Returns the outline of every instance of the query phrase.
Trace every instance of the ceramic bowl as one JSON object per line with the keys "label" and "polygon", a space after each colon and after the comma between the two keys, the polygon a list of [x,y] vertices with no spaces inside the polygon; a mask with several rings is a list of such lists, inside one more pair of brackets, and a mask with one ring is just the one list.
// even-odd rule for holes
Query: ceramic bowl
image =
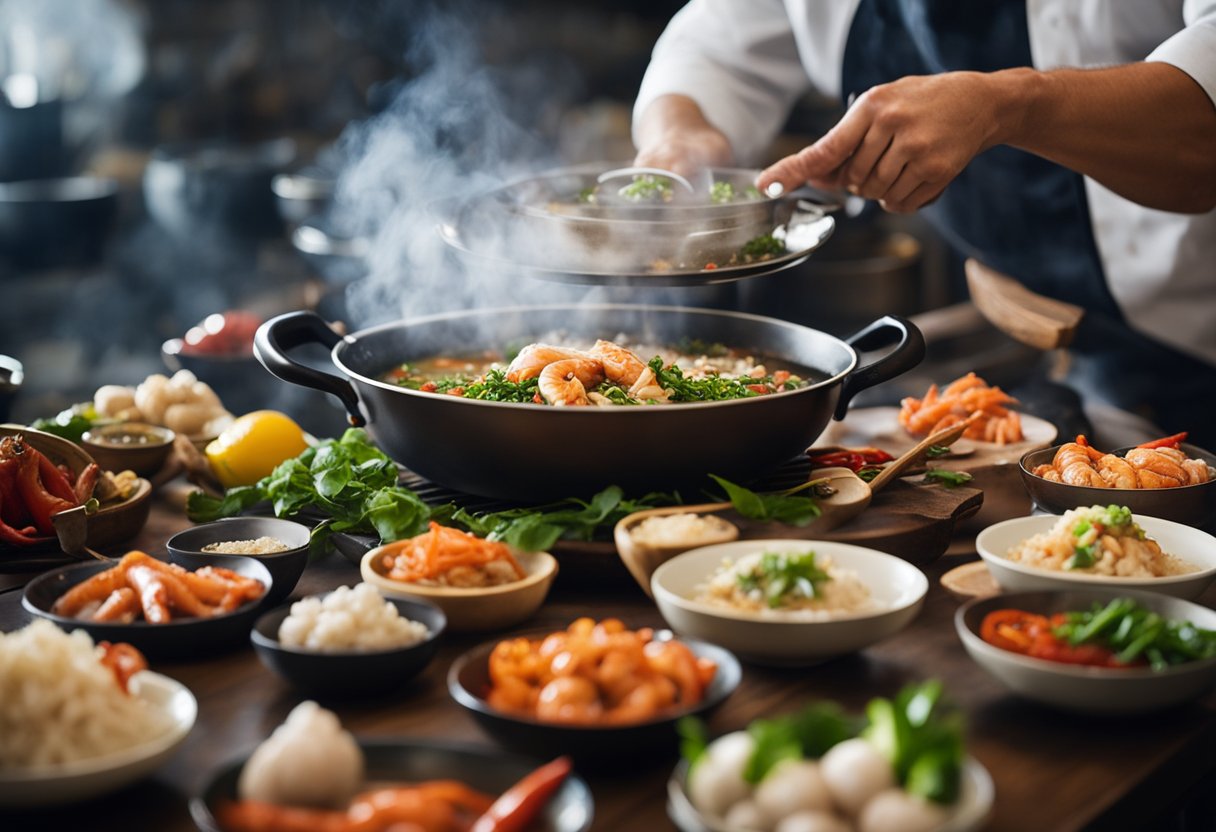
{"label": "ceramic bowl", "polygon": [[[1201,484],[1161,489],[1123,489],[1077,486],[1049,481],[1032,473],[1037,466],[1051,463],[1059,449],[1059,445],[1025,454],[1020,461],[1020,475],[1031,498],[1040,508],[1057,514],[1081,506],[1116,504],[1126,506],[1135,513],[1199,527],[1209,527],[1216,522],[1216,479]],[[1216,454],[1183,442],[1179,448],[1190,457],[1205,461],[1216,469]],[[1116,455],[1123,456],[1130,447],[1115,450]]]}
{"label": "ceramic bowl", "polygon": [[[365,763],[365,780],[370,784],[416,783],[421,781],[448,779],[461,781],[474,788],[492,795],[498,795],[522,779],[543,761],[475,746],[414,740],[361,740],[359,744]],[[586,782],[573,772],[556,791],[529,830],[533,832],[585,832],[590,829],[593,815],[593,798]],[[198,828],[206,832],[225,832],[214,816],[220,801],[236,800],[238,779],[248,756],[226,765],[213,775],[190,802],[190,813]]]}
{"label": "ceramic bowl", "polygon": [[13,403],[17,397],[24,382],[24,372],[23,365],[17,359],[7,355],[0,354],[0,422],[7,422],[10,416]]}
{"label": "ceramic bowl", "polygon": [[[975,758],[968,756],[964,761],[959,799],[950,810],[946,822],[933,832],[973,832],[984,828],[992,810],[995,794],[995,787],[990,774]],[[670,819],[683,832],[738,832],[737,828],[728,826],[720,819],[702,813],[692,803],[687,791],[688,763],[682,760],[676,767],[667,785],[668,801],[667,809]]]}
{"label": "ceramic bowl", "polygon": [[[544,757],[569,754],[581,765],[602,768],[627,760],[636,766],[657,761],[674,753],[679,742],[675,725],[681,717],[692,714],[707,716],[737,688],[743,673],[737,660],[728,650],[692,639],[680,638],[695,655],[712,660],[717,666],[717,670],[701,701],[694,706],[667,713],[643,723],[616,725],[572,725],[547,722],[498,710],[485,700],[490,689],[489,657],[499,640],[487,642],[465,653],[452,664],[448,674],[448,689],[454,700],[471,714],[485,732],[505,747]],[[518,636],[540,639],[554,631],[550,630],[522,632]],[[673,638],[669,630],[655,634],[656,639]]]}
{"label": "ceramic bowl", "polygon": [[270,606],[287,598],[296,586],[308,563],[310,549],[311,531],[307,526],[283,519],[259,517],[235,517],[198,525],[174,535],[166,543],[170,561],[191,569],[199,568],[226,556],[202,551],[203,547],[215,543],[256,539],[265,536],[277,539],[289,548],[285,551],[273,554],[249,555],[264,565],[273,579],[273,589],[267,595],[265,605]]}
{"label": "ceramic bowl", "polygon": [[[891,555],[861,547],[827,541],[787,540],[737,541],[695,549],[678,556],[659,567],[652,577],[652,593],[663,616],[676,632],[718,644],[751,662],[775,665],[808,665],[862,649],[903,630],[918,614],[929,586],[924,574],[912,564]],[[694,600],[700,588],[727,558],[733,560],[755,552],[805,552],[809,550],[831,557],[837,567],[853,571],[870,590],[878,610],[837,616],[824,620],[812,620],[796,613],[736,611]]]}
{"label": "ceramic bowl", "polygon": [[1121,715],[1157,710],[1191,700],[1216,684],[1216,658],[1203,659],[1157,671],[1147,668],[1112,669],[1064,664],[1013,653],[983,641],[979,631],[985,615],[994,610],[1012,608],[1047,615],[1062,612],[1088,609],[1096,602],[1103,603],[1124,596],[1169,619],[1187,620],[1202,628],[1216,630],[1216,612],[1188,601],[1154,593],[1102,588],[1073,588],[1065,590],[1011,593],[973,600],[960,607],[955,616],[955,627],[967,653],[992,676],[1018,695],[1055,707],[1084,714]]}
{"label": "ceramic bowl", "polygon": [[[66,631],[85,630],[95,641],[126,642],[132,644],[150,659],[188,658],[233,648],[245,643],[254,621],[263,607],[263,599],[246,603],[232,612],[208,618],[181,618],[161,625],[138,621],[128,624],[89,621],[57,615],[51,611],[55,601],[75,585],[115,566],[117,561],[76,564],[48,571],[25,586],[21,605],[30,614],[48,619]],[[270,591],[273,587],[271,575],[264,565],[251,557],[217,557],[211,564],[232,570],[244,576],[261,581]]]}
{"label": "ceramic bowl", "polygon": [[1107,587],[1112,589],[1147,590],[1186,599],[1198,598],[1216,578],[1216,537],[1181,523],[1133,514],[1133,518],[1149,536],[1157,541],[1165,552],[1199,567],[1198,571],[1181,575],[1141,578],[1115,577],[1044,569],[1009,560],[1005,555],[1014,546],[1037,534],[1048,532],[1061,518],[1054,515],[1042,515],[1012,519],[988,527],[977,536],[976,547],[997,584],[1005,591],[1020,591]]}
{"label": "ceramic bowl", "polygon": [[[146,523],[151,509],[151,485],[147,480],[139,479],[132,494],[124,500],[106,504],[87,519],[87,545],[94,548],[102,548],[123,542],[136,536]],[[82,447],[62,437],[14,424],[0,425],[0,437],[22,435],[29,444],[44,454],[54,463],[65,466],[77,475],[95,461]],[[59,544],[54,537],[42,538],[41,549],[58,549]],[[5,544],[0,544],[0,550],[5,550]]]}
{"label": "ceramic bowl", "polygon": [[196,699],[184,685],[168,677],[145,670],[130,679],[132,694],[148,703],[151,708],[165,713],[170,719],[170,726],[162,735],[133,747],[99,757],[68,764],[26,769],[5,769],[0,772],[0,807],[16,808],[20,807],[55,806],[99,796],[119,789],[159,769],[185,740],[195,722],[198,708]]}
{"label": "ceramic bowl", "polygon": [[387,598],[422,598],[440,607],[447,617],[449,629],[455,632],[468,632],[500,630],[517,624],[531,617],[543,602],[558,571],[557,559],[547,552],[529,553],[514,551],[515,557],[527,574],[525,579],[493,587],[475,588],[429,587],[386,578],[381,558],[383,547],[376,547],[367,552],[359,563],[362,579],[373,585]]}
{"label": "ceramic bowl", "polygon": [[114,471],[130,470],[142,477],[149,477],[161,470],[172,451],[176,434],[171,430],[161,426],[132,422],[95,426],[81,436],[81,444],[103,469]]}
{"label": "ceramic bowl", "polygon": [[438,606],[419,600],[389,599],[402,617],[424,624],[429,632],[425,639],[410,646],[379,650],[318,651],[286,646],[278,638],[279,627],[290,613],[289,605],[267,612],[259,618],[250,634],[251,641],[262,663],[297,688],[311,695],[334,698],[355,698],[383,694],[401,687],[425,669],[437,652],[439,637],[446,627],[446,618]]}

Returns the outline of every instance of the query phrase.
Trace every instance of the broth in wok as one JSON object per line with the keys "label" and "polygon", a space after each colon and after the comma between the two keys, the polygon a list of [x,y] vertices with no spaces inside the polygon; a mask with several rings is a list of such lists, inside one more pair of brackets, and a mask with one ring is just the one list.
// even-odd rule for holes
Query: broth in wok
{"label": "broth in wok", "polygon": [[434,356],[402,364],[382,375],[384,381],[418,391],[493,401],[561,406],[611,406],[654,405],[731,400],[769,395],[802,388],[826,377],[822,373],[778,359],[714,344],[689,341],[674,347],[635,345],[626,347],[612,341],[598,340],[586,350],[562,344],[533,342],[511,355],[495,352],[461,356]]}

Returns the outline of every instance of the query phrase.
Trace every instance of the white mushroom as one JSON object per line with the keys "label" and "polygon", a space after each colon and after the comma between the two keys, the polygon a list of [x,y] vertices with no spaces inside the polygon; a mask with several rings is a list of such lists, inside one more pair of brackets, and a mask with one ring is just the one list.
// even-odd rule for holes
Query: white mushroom
{"label": "white mushroom", "polygon": [[873,796],[896,785],[894,771],[889,761],[869,742],[860,738],[853,738],[837,744],[822,757],[820,763],[822,776],[828,787],[836,804],[849,815],[855,816]]}
{"label": "white mushroom", "polygon": [[134,388],[120,385],[104,385],[97,390],[93,398],[94,407],[100,416],[117,417],[121,412],[135,408]]}
{"label": "white mushroom", "polygon": [[945,822],[948,814],[944,808],[921,798],[911,795],[898,788],[892,788],[879,793],[865,805],[860,815],[858,827],[861,832],[888,832],[893,829],[902,832],[933,832]]}
{"label": "white mushroom", "polygon": [[755,792],[755,801],[770,821],[775,824],[790,815],[805,810],[832,811],[831,795],[820,771],[819,765],[816,761],[786,759],[776,764],[758,785]]}
{"label": "white mushroom", "polygon": [[690,773],[688,784],[688,792],[693,805],[704,814],[716,817],[723,817],[729,808],[750,795],[752,788],[743,778],[743,771],[755,748],[753,739],[746,731],[737,731],[720,737],[708,746],[705,757],[699,760]]}

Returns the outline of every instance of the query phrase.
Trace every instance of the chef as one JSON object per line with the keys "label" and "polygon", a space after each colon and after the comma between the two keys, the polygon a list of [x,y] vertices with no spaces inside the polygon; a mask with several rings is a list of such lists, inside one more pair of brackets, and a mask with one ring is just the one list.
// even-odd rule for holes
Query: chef
{"label": "chef", "polygon": [[633,112],[637,163],[685,172],[706,165],[756,165],[797,98],[810,88],[852,104],[838,124],[817,142],[765,169],[757,184],[770,193],[800,186],[844,187],[897,213],[922,210],[957,250],[1016,278],[1032,290],[1082,306],[1087,312],[1076,338],[1073,380],[1096,400],[1140,413],[1168,432],[1188,430],[1197,443],[1216,449],[1216,106],[1216,0],[693,0],[674,18],[658,42]]}

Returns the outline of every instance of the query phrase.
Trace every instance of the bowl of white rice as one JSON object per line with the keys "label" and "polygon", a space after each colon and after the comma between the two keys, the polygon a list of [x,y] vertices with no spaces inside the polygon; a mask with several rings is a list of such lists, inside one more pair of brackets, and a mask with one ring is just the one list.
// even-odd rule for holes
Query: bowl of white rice
{"label": "bowl of white rice", "polygon": [[56,805],[99,796],[132,783],[160,767],[186,739],[197,716],[197,702],[188,689],[171,678],[144,670],[129,679],[129,693],[124,693],[111,671],[99,662],[100,651],[83,629],[68,633],[40,618],[19,631],[0,635],[0,807],[12,808]]}
{"label": "bowl of white rice", "polygon": [[923,573],[905,560],[874,550],[840,542],[793,540],[744,540],[693,549],[668,561],[653,572],[651,590],[665,621],[678,633],[715,643],[756,664],[809,665],[865,648],[904,629],[918,614],[929,585]]}
{"label": "bowl of white rice", "polygon": [[386,599],[370,584],[362,583],[317,596],[310,596],[262,615],[249,635],[261,662],[296,688],[318,697],[349,698],[379,695],[401,687],[420,673],[435,656],[440,634],[447,628],[446,616],[439,607],[421,599]]}

